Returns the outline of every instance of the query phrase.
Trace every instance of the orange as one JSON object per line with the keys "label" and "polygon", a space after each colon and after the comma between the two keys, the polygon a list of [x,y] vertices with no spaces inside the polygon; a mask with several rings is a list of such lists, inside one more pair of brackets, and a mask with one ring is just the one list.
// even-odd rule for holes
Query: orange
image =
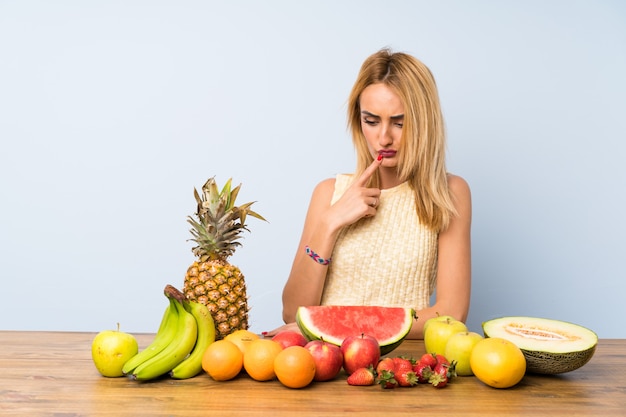
{"label": "orange", "polygon": [[203,355],[202,362],[202,367],[215,381],[224,381],[232,379],[241,372],[243,363],[243,354],[239,348],[232,342],[225,340],[220,340],[214,342],[208,346]]}
{"label": "orange", "polygon": [[224,337],[224,340],[227,340],[237,345],[244,354],[247,346],[249,343],[260,338],[257,334],[247,330],[240,329],[233,332]]}
{"label": "orange", "polygon": [[267,381],[275,378],[274,365],[274,361],[276,357],[282,350],[282,346],[278,343],[269,339],[259,339],[251,341],[247,346],[243,359],[243,365],[246,372],[254,379],[258,381]]}
{"label": "orange", "polygon": [[295,345],[286,348],[277,355],[274,361],[274,371],[279,381],[284,385],[290,388],[303,388],[310,384],[313,380],[316,370],[315,362],[309,350],[299,345]]}
{"label": "orange", "polygon": [[496,337],[492,338],[486,338],[478,342],[472,350],[470,357],[470,367],[476,377],[484,383],[492,387],[499,388],[508,388],[513,386],[520,382],[524,375],[526,370],[526,362],[525,357],[521,350],[513,343],[505,339]]}

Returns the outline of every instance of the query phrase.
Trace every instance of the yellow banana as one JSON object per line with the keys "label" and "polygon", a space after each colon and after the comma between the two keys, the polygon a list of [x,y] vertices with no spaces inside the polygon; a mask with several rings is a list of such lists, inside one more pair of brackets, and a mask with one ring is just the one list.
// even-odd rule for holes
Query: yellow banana
{"label": "yellow banana", "polygon": [[184,305],[189,312],[194,316],[198,327],[197,341],[190,355],[178,365],[171,370],[170,376],[175,379],[185,379],[193,377],[199,374],[202,370],[202,358],[207,347],[215,341],[215,323],[207,306],[201,303],[193,301],[189,302],[185,301]]}
{"label": "yellow banana", "polygon": [[174,299],[174,303],[178,312],[177,329],[175,337],[167,347],[155,356],[139,365],[132,373],[132,378],[138,380],[142,381],[154,379],[169,372],[186,358],[196,344],[198,327],[195,319],[193,315],[185,310],[181,300]]}
{"label": "yellow banana", "polygon": [[169,298],[169,304],[165,311],[158,330],[154,339],[146,348],[134,356],[125,363],[122,370],[125,375],[130,373],[142,363],[148,360],[156,355],[168,346],[173,340],[177,330],[178,318],[178,313],[173,300]]}

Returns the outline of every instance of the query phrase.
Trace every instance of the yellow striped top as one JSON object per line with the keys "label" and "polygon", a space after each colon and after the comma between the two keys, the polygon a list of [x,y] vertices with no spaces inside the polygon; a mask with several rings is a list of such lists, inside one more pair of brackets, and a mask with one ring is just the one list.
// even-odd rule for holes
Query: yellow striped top
{"label": "yellow striped top", "polygon": [[[434,290],[436,277],[438,234],[420,223],[415,209],[414,194],[409,184],[405,182],[391,189],[382,190],[376,216],[368,218],[364,218],[342,230],[339,235],[334,248],[321,300],[321,305],[366,305],[411,307],[418,310],[429,306],[431,296]],[[350,185],[353,176],[341,174],[336,177],[335,189],[331,203],[335,203]]]}

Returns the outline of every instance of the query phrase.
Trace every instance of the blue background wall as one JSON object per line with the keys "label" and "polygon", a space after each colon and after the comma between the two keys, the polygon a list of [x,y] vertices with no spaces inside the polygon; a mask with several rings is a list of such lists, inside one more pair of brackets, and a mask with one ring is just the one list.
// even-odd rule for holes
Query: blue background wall
{"label": "blue background wall", "polygon": [[623,1],[369,1],[264,2],[162,1],[0,1],[0,194],[0,269],[3,298],[0,308],[0,329],[96,331],[122,324],[124,331],[154,332],[166,303],[161,291],[167,282],[181,287],[186,267],[193,261],[186,217],[196,208],[192,192],[211,176],[243,183],[240,202],[256,200],[255,207],[270,223],[251,220],[242,247],[231,260],[243,269],[249,284],[252,330],[259,332],[280,325],[281,290],[289,272],[312,187],[321,179],[354,169],[354,154],[345,126],[345,101],[362,59],[383,46],[412,53],[430,66],[439,84],[449,135],[449,170],[466,178],[473,190],[473,290],[469,326],[478,331],[483,320],[502,315],[543,316],[575,322],[590,327],[602,337],[626,337],[622,321],[624,292],[626,149],[626,7]]}

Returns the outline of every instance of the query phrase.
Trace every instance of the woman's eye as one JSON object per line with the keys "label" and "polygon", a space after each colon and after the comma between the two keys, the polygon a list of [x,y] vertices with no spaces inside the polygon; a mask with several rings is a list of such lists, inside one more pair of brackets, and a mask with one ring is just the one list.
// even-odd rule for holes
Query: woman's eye
{"label": "woman's eye", "polygon": [[364,119],[363,122],[368,125],[373,126],[377,124],[378,122],[374,120]]}
{"label": "woman's eye", "polygon": [[395,123],[395,126],[401,128],[403,127],[403,123]]}

